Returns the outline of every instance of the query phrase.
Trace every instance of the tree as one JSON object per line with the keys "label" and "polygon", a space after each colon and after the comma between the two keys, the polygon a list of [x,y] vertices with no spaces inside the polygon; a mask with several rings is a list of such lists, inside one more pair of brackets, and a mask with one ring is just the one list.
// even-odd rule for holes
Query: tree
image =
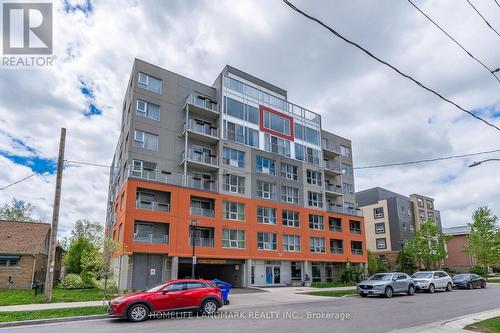
{"label": "tree", "polygon": [[104,234],[102,225],[96,222],[91,222],[86,219],[81,220],[77,220],[71,232],[71,238],[76,239],[81,236],[88,240],[97,247],[101,248],[103,245]]}
{"label": "tree", "polygon": [[415,257],[419,267],[423,266],[427,269],[435,267],[445,258],[447,254],[445,246],[446,241],[450,239],[450,236],[444,236],[440,234],[438,227],[432,220],[427,220],[421,224],[419,228],[416,232],[414,238],[409,241],[405,248],[405,252],[407,251],[409,256]]}
{"label": "tree", "polygon": [[0,209],[0,219],[16,221],[33,221],[32,212],[33,214],[34,207],[32,203],[14,198],[13,198],[10,204],[6,202]]}
{"label": "tree", "polygon": [[92,248],[96,248],[89,240],[82,236],[80,236],[72,240],[66,254],[65,254],[63,258],[63,262],[67,269],[68,273],[72,273],[79,274],[82,272],[82,258],[87,249]]}
{"label": "tree", "polygon": [[388,264],[386,260],[379,256],[374,255],[371,251],[367,251],[368,261],[368,273],[371,275],[382,272],[385,272],[389,270]]}
{"label": "tree", "polygon": [[412,253],[403,247],[401,251],[399,253],[396,259],[396,266],[398,271],[401,271],[406,273],[410,275],[416,270],[416,262],[415,258]]}
{"label": "tree", "polygon": [[489,266],[494,266],[500,263],[500,229],[498,225],[498,217],[492,213],[488,207],[480,207],[472,214],[472,223],[468,224],[472,230],[467,238],[466,252],[473,256],[477,262],[477,264],[487,272]]}

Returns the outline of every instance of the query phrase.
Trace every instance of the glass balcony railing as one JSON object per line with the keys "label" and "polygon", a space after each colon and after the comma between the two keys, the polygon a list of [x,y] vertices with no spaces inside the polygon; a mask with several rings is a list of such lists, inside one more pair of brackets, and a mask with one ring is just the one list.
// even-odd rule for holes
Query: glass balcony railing
{"label": "glass balcony railing", "polygon": [[342,248],[337,247],[333,247],[330,252],[333,254],[342,254],[344,253],[344,249]]}
{"label": "glass balcony railing", "polygon": [[334,225],[330,225],[329,228],[330,231],[337,232],[342,232],[342,226]]}
{"label": "glass balcony railing", "polygon": [[323,164],[326,169],[332,170],[340,173],[341,171],[339,163],[329,160],[325,160]]}
{"label": "glass balcony railing", "polygon": [[213,209],[197,207],[190,207],[190,214],[194,216],[198,216],[213,217],[215,216],[215,210]]}
{"label": "glass balcony railing", "polygon": [[340,145],[326,141],[322,141],[322,147],[325,151],[326,150],[339,154],[340,152]]}
{"label": "glass balcony railing", "polygon": [[206,124],[201,124],[191,119],[188,122],[186,126],[186,122],[183,127],[185,131],[186,130],[190,130],[197,133],[202,134],[216,138],[218,138],[219,134],[218,132],[218,128],[213,127]]}
{"label": "glass balcony railing", "polygon": [[357,228],[350,228],[350,233],[355,234],[359,234],[363,233],[361,231],[361,229]]}
{"label": "glass balcony railing", "polygon": [[218,106],[218,104],[209,97],[195,92],[192,93],[187,96],[186,100],[186,104],[189,104],[194,105],[199,108],[204,109],[208,111],[219,113]]}
{"label": "glass balcony railing", "polygon": [[325,190],[327,191],[336,193],[340,194],[344,193],[342,191],[342,187],[339,185],[337,185],[325,183]]}
{"label": "glass balcony railing", "polygon": [[[195,246],[214,247],[214,238],[203,238],[195,237],[194,240]],[[189,237],[189,245],[192,246],[193,246],[193,238],[191,237]]]}
{"label": "glass balcony railing", "polygon": [[216,155],[213,155],[205,153],[199,153],[188,148],[187,155],[184,151],[182,155],[184,161],[184,159],[186,159],[197,162],[209,165],[217,166],[218,164],[218,159]]}
{"label": "glass balcony railing", "polygon": [[362,249],[352,249],[351,252],[353,255],[362,255],[363,253]]}
{"label": "glass balcony railing", "polygon": [[143,233],[134,233],[134,241],[135,243],[146,244],[168,244],[168,235],[164,234]]}
{"label": "glass balcony railing", "polygon": [[182,182],[183,174],[170,174],[153,170],[134,170],[127,167],[127,175],[128,177],[154,181],[161,182],[167,184],[182,186]]}
{"label": "glass balcony railing", "polygon": [[329,204],[331,205],[327,205],[327,211],[331,212],[336,213],[342,214],[343,212],[343,208],[333,204]]}
{"label": "glass balcony railing", "polygon": [[139,209],[150,210],[155,211],[170,212],[170,207],[169,203],[163,203],[152,201],[137,200],[136,203],[136,208]]}
{"label": "glass balcony railing", "polygon": [[216,192],[218,191],[218,186],[217,182],[213,180],[209,180],[201,178],[190,176],[188,176],[187,179],[186,186],[189,187],[202,190]]}

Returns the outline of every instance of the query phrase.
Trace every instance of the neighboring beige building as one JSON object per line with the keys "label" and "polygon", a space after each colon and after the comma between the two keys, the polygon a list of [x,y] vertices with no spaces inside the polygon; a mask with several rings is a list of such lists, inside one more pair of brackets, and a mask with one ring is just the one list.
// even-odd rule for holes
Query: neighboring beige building
{"label": "neighboring beige building", "polygon": [[388,212],[387,200],[381,200],[374,204],[361,207],[365,220],[365,231],[367,247],[372,253],[379,254],[385,254],[392,251],[392,247],[390,241],[391,237],[389,225],[389,218],[386,212]]}
{"label": "neighboring beige building", "polygon": [[424,196],[417,194],[411,194],[409,197],[411,202],[413,203],[416,226],[418,228],[423,221],[430,219],[436,222],[441,232],[441,223],[440,212],[437,210],[435,210],[434,199]]}

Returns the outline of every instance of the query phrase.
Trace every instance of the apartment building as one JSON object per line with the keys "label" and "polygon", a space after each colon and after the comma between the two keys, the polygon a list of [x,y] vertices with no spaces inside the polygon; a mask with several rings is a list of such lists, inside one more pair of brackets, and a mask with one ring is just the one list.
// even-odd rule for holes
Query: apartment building
{"label": "apartment building", "polygon": [[351,141],[322,130],[320,115],[288,102],[286,90],[227,65],[210,86],[136,59],[134,63],[123,104],[121,131],[110,172],[109,194],[106,233],[122,245],[113,262],[114,274],[121,289],[144,289],[171,279],[189,277],[195,260],[195,276],[209,279],[218,278],[239,286],[288,285],[301,282],[307,273],[315,281],[333,281],[347,265],[363,266],[367,262],[363,220],[355,204]]}
{"label": "apartment building", "polygon": [[434,199],[420,195],[413,194],[408,197],[379,187],[369,189],[365,190],[356,193],[357,204],[363,212],[365,227],[365,232],[368,250],[375,254],[383,256],[391,261],[395,259],[398,253],[407,241],[413,238],[417,229],[424,220],[431,219],[438,225],[441,231],[441,223],[439,211],[434,209]]}

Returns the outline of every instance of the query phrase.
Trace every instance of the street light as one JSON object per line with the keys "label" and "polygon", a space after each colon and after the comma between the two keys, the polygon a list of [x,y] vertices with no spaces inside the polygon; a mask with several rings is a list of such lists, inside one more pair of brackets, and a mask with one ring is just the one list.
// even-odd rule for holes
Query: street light
{"label": "street light", "polygon": [[485,162],[492,161],[500,161],[500,159],[494,158],[492,159],[485,159],[487,160],[473,162],[469,167],[474,167],[479,165]]}
{"label": "street light", "polygon": [[192,247],[192,267],[191,278],[194,279],[195,279],[195,266],[196,262],[195,251],[195,238],[197,229],[196,228],[198,221],[196,220],[192,220],[190,223],[190,228],[192,233],[191,237]]}

